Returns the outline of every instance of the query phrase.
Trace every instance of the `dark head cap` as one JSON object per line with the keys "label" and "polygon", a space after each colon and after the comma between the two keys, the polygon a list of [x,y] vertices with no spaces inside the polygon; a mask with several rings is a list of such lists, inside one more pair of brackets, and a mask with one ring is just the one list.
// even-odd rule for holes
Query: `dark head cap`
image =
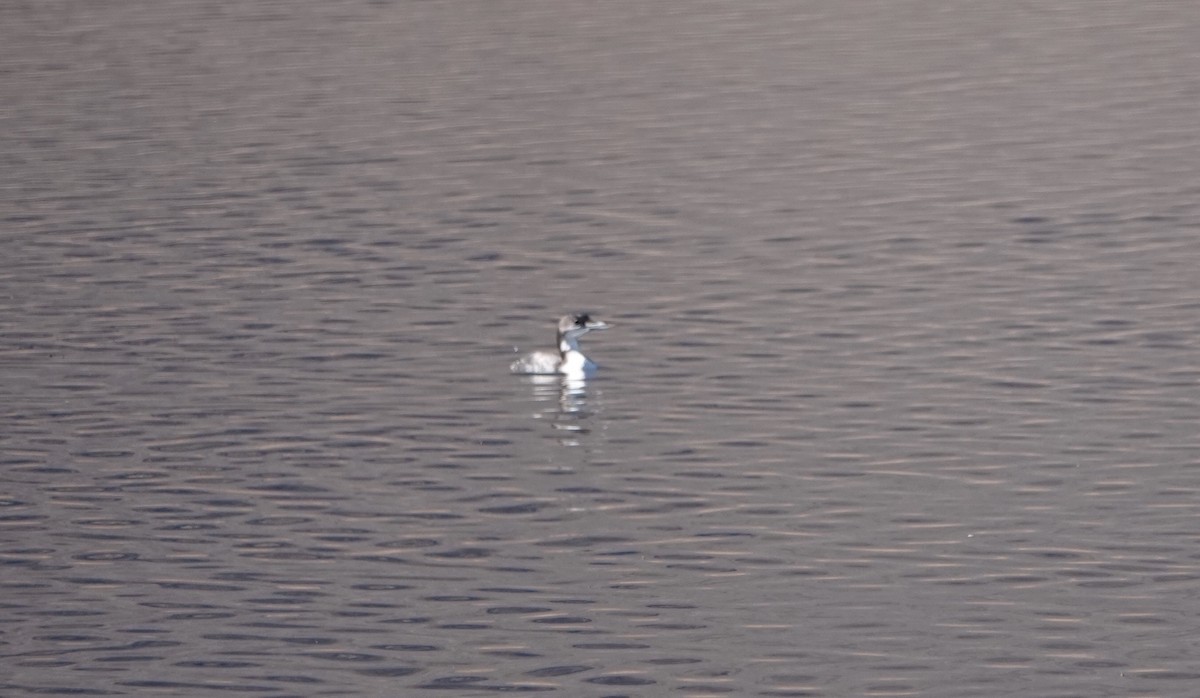
{"label": "dark head cap", "polygon": [[591,330],[596,330],[605,329],[610,326],[602,321],[591,318],[589,313],[582,312],[565,315],[561,318],[558,325],[560,332],[566,332],[570,331],[579,332],[585,332]]}

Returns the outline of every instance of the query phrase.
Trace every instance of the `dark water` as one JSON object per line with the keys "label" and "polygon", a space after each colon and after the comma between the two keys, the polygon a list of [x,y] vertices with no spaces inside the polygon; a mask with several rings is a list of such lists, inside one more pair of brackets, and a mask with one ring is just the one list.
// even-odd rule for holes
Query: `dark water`
{"label": "dark water", "polygon": [[[1200,675],[1200,124],[1200,18],[1188,3],[692,2],[469,1],[111,2],[51,0],[0,5],[0,695],[483,696],[503,692],[588,696],[1195,696]],[[617,326],[585,342],[604,373],[581,390],[507,375],[514,347],[549,343],[555,316],[587,307]]]}

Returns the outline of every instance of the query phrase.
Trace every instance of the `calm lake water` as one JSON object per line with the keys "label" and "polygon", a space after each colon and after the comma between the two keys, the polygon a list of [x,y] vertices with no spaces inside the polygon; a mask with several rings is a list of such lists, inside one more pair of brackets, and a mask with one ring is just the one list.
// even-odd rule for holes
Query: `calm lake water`
{"label": "calm lake water", "polygon": [[[1200,16],[1189,3],[715,2],[509,0],[4,2],[0,22],[0,695],[490,696],[498,692],[600,696],[1196,696],[1200,669]],[[514,351],[551,344],[555,318],[581,308],[615,325],[584,340],[602,375],[581,387],[508,375]]]}

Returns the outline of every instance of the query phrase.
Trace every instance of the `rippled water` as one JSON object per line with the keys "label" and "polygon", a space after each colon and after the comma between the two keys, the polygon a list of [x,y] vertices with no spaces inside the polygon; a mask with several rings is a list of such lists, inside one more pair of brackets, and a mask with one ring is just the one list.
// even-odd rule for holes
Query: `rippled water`
{"label": "rippled water", "polygon": [[[592,696],[1193,696],[1200,673],[1200,358],[1200,206],[1200,26],[1186,3],[1063,3],[969,7],[922,0],[887,3],[395,2],[46,2],[4,4],[0,48],[0,474],[0,694],[9,695],[481,696],[505,692]],[[557,315],[583,307],[616,325],[584,341],[603,374],[582,387],[508,375],[514,349],[549,344]]]}

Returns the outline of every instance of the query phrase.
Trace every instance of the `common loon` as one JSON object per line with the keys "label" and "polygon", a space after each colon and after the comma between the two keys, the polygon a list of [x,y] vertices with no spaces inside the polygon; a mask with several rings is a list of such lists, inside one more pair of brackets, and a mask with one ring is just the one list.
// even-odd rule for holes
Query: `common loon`
{"label": "common loon", "polygon": [[598,367],[581,352],[578,343],[580,338],[589,331],[606,329],[610,326],[603,321],[595,320],[585,313],[564,315],[558,322],[557,331],[558,351],[541,350],[530,353],[513,362],[510,367],[512,373],[525,374],[563,374],[570,378],[581,378],[590,377]]}

